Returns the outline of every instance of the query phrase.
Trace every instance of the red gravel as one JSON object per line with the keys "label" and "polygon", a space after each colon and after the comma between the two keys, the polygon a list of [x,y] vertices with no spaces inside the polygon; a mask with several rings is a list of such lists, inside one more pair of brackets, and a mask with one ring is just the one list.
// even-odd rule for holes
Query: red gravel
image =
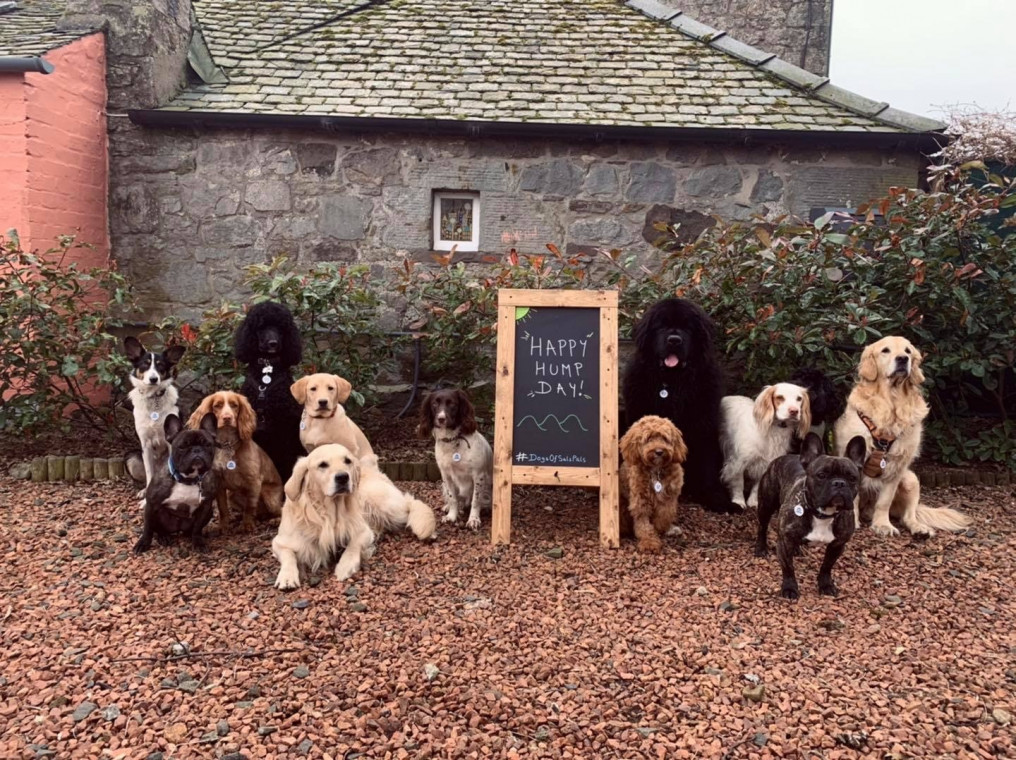
{"label": "red gravel", "polygon": [[[880,540],[865,530],[852,543],[835,571],[843,595],[835,600],[816,595],[817,550],[798,560],[803,596],[797,604],[778,599],[777,561],[751,557],[751,520],[710,515],[693,508],[684,512],[685,536],[658,557],[598,548],[592,494],[566,489],[531,490],[517,496],[512,547],[493,549],[485,536],[446,526],[432,545],[402,535],[383,541],[374,560],[348,585],[326,575],[319,585],[284,594],[270,587],[277,567],[269,551],[271,526],[243,539],[212,536],[208,555],[194,556],[184,542],[134,558],[127,554],[141,525],[132,488],[107,484],[37,485],[0,480],[3,551],[0,603],[4,652],[0,666],[0,758],[36,758],[42,744],[58,758],[230,757],[373,757],[962,758],[1015,756],[1012,728],[1000,725],[1016,708],[1016,614],[1011,587],[1016,567],[1011,491],[976,487],[928,492],[928,503],[959,503],[976,518],[972,535]],[[436,484],[403,484],[436,506],[439,496]],[[765,687],[761,703],[741,696],[756,678]],[[193,656],[170,660],[171,646],[186,641]],[[564,548],[563,559],[544,556],[556,545]]]}

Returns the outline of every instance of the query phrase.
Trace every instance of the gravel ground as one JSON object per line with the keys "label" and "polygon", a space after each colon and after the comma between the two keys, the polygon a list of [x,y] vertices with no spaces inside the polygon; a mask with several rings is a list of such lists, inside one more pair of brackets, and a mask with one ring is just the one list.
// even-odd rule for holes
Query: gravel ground
{"label": "gravel ground", "polygon": [[[435,543],[421,543],[406,535],[385,539],[376,556],[351,583],[338,583],[329,575],[294,593],[275,592],[270,525],[246,538],[211,537],[209,554],[193,555],[184,541],[137,558],[128,555],[141,521],[128,486],[26,484],[0,479],[4,568],[0,580],[0,758],[358,757],[961,758],[1016,757],[1010,714],[1016,712],[1016,612],[1010,587],[1016,566],[1012,492],[978,487],[930,491],[929,504],[958,503],[976,519],[970,535],[881,540],[865,530],[852,542],[836,570],[842,594],[837,600],[817,596],[817,550],[797,562],[803,597],[796,604],[779,599],[777,561],[752,558],[750,517],[728,518],[689,508],[682,515],[686,533],[659,557],[640,556],[628,542],[615,552],[598,548],[593,494],[559,488],[517,492],[512,547],[493,549],[486,535],[443,526]],[[403,484],[436,506],[436,485]]]}

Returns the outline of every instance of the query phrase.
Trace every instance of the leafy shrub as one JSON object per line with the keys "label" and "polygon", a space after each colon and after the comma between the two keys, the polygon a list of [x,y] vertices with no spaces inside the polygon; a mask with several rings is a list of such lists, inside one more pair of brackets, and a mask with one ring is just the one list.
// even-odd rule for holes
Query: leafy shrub
{"label": "leafy shrub", "polygon": [[99,268],[83,270],[72,260],[74,251],[88,247],[75,242],[73,235],[59,238],[57,246],[40,255],[23,251],[17,238],[0,241],[0,399],[0,431],[31,434],[46,426],[69,427],[67,412],[76,410],[80,418],[94,429],[129,436],[134,431],[119,428],[106,399],[105,389],[119,382],[130,365],[118,349],[114,331],[123,327],[135,308],[128,282],[115,269]]}
{"label": "leafy shrub", "polygon": [[[381,291],[372,285],[368,266],[359,265],[346,267],[332,262],[322,263],[307,271],[299,271],[286,257],[277,257],[271,263],[248,266],[244,271],[243,286],[252,292],[251,304],[269,300],[283,303],[291,310],[304,342],[303,361],[297,372],[306,373],[321,371],[340,374],[354,384],[353,398],[361,405],[371,396],[370,387],[380,372],[392,366],[394,353],[393,340],[380,327],[377,316],[383,304]],[[170,319],[157,326],[165,341],[182,343],[188,347],[180,368],[192,372],[204,392],[222,388],[240,388],[247,367],[238,365],[233,356],[234,334],[244,316],[243,307],[226,301],[216,308],[205,311],[197,324]]]}
{"label": "leafy shrub", "polygon": [[435,257],[437,266],[421,265],[406,259],[397,273],[396,290],[407,299],[407,321],[423,342],[428,370],[437,373],[457,385],[471,385],[479,380],[492,379],[494,372],[494,347],[496,343],[498,289],[572,289],[581,287],[586,276],[582,259],[574,257],[565,258],[554,244],[548,246],[550,255],[520,255],[513,249],[501,259],[489,257],[483,265],[450,264],[454,253]]}
{"label": "leafy shrub", "polygon": [[[932,193],[894,187],[886,198],[860,207],[857,219],[829,214],[808,225],[789,217],[715,226],[691,245],[663,246],[670,249],[649,276],[654,288],[691,298],[707,307],[722,330],[726,353],[739,381],[735,391],[753,393],[761,386],[786,377],[801,363],[825,368],[841,385],[849,385],[861,347],[885,335],[902,333],[923,350],[933,416],[928,435],[935,454],[949,462],[972,458],[1003,463],[1016,469],[1016,444],[1000,445],[993,436],[963,437],[964,419],[973,414],[1006,422],[1016,409],[1012,377],[1016,355],[1016,235],[1001,235],[988,224],[1001,210],[1016,206],[1016,182],[992,175],[982,188],[969,183],[965,171],[943,170]],[[635,265],[629,257],[621,268]]]}

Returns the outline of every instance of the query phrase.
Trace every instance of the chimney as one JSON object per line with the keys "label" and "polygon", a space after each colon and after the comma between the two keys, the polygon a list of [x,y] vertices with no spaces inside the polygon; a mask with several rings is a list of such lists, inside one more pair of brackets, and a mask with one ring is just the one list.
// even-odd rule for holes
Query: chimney
{"label": "chimney", "polygon": [[157,107],[170,101],[186,85],[187,55],[193,29],[191,0],[68,0],[65,13],[57,27],[64,29],[103,29],[106,34],[108,105],[111,110],[119,110]]}

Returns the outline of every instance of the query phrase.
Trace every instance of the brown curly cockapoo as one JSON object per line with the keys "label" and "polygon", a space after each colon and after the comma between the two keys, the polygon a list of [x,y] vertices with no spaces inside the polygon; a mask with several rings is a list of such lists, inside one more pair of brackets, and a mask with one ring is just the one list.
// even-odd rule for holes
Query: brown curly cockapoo
{"label": "brown curly cockapoo", "polygon": [[684,482],[683,464],[689,452],[679,429],[669,420],[651,414],[638,420],[620,440],[620,450],[623,461],[619,471],[621,501],[620,518],[622,532],[629,535],[633,529],[640,551],[658,553],[662,548],[661,535],[666,534],[673,524],[676,517],[678,501]]}

